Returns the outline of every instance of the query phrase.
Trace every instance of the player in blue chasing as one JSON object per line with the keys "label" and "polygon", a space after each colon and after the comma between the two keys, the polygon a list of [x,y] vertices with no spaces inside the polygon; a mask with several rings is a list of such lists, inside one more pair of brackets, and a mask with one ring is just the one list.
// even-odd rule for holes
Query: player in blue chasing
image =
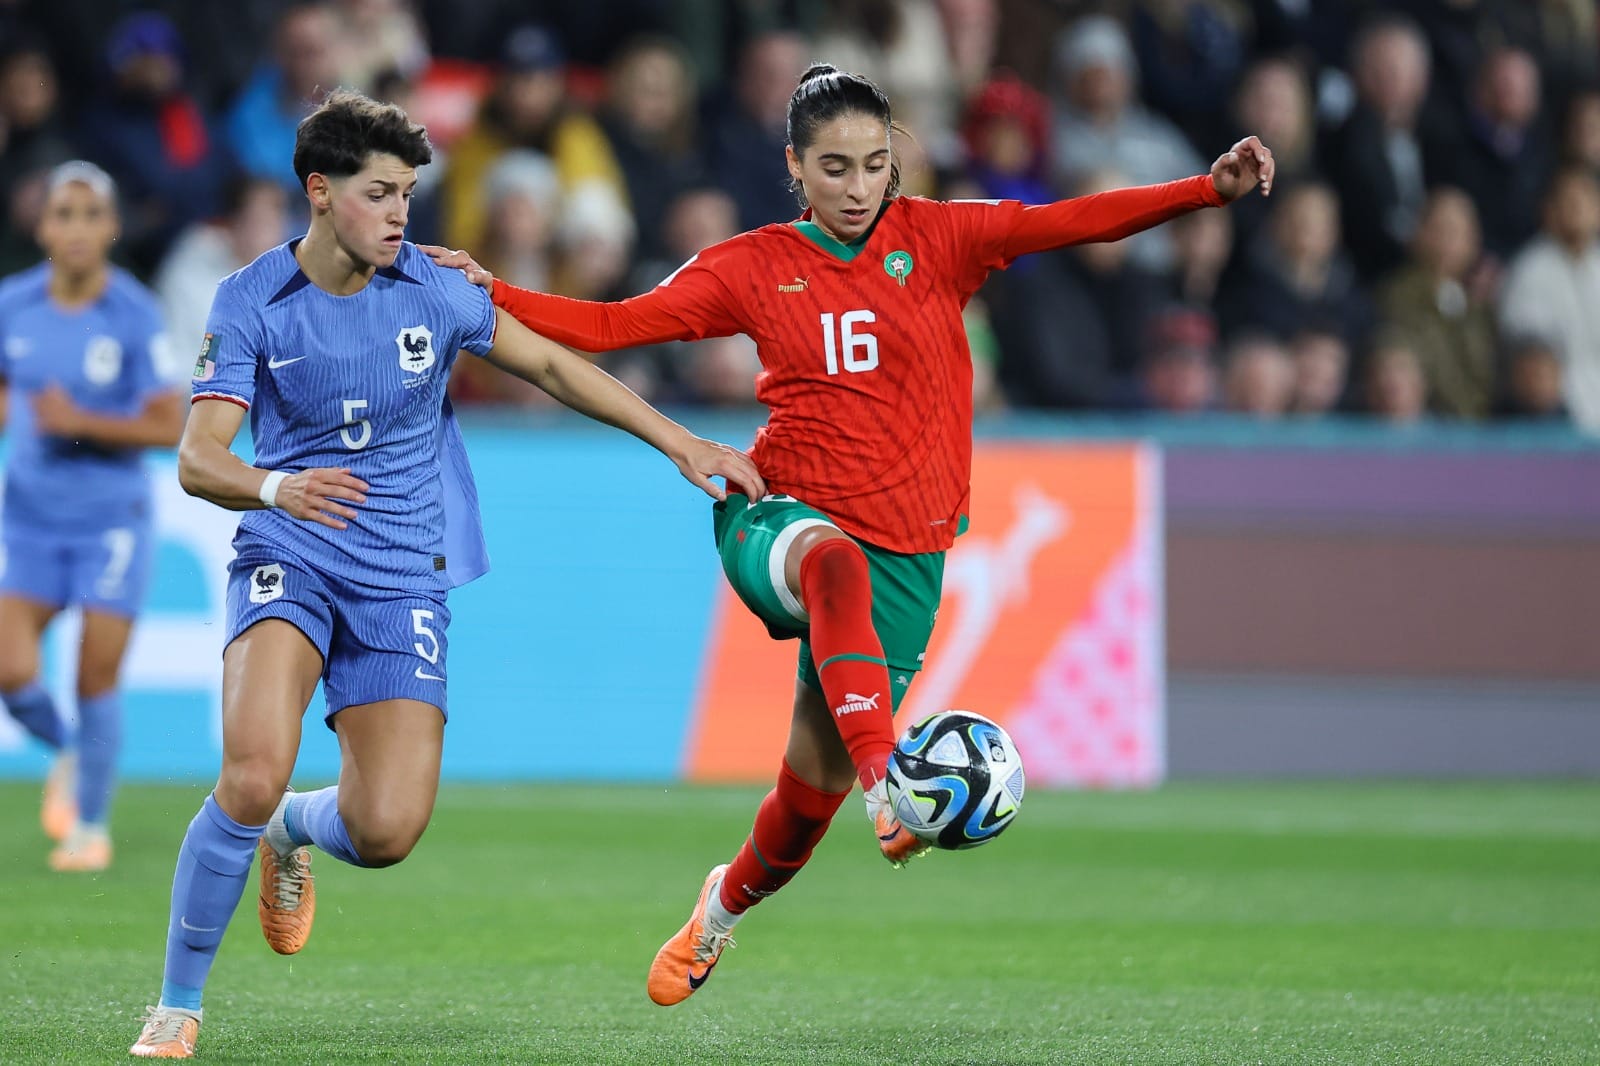
{"label": "player in blue chasing", "polygon": [[[175,445],[185,420],[182,397],[174,388],[170,350],[154,295],[108,260],[120,228],[112,179],[96,165],[75,160],[52,171],[37,237],[47,260],[0,283],[0,402],[10,434],[0,535],[0,702],[29,732],[58,754],[46,782],[42,819],[46,833],[59,842],[48,859],[55,870],[95,872],[109,866],[113,852],[107,825],[122,727],[117,677],[146,588],[152,563],[151,491],[142,462],[143,449]],[[61,610],[80,607],[82,624],[76,677],[77,735],[72,737],[40,678],[41,641],[47,625]]]}
{"label": "player in blue chasing", "polygon": [[[668,456],[684,476],[716,499],[726,492],[712,477],[764,490],[752,461],[740,451],[696,437],[579,356],[525,329],[456,271],[440,271],[403,236],[416,170],[432,157],[426,133],[398,108],[337,91],[299,125],[293,162],[313,213],[308,234],[267,253],[219,284],[196,368],[192,408],[178,455],[184,489],[244,515],[239,524],[228,590],[223,689],[223,758],[219,781],[186,832],[174,876],[162,994],[131,1053],[140,1057],[190,1057],[198,1034],[203,985],[256,853],[261,857],[259,913],[268,942],[281,954],[298,951],[309,933],[315,905],[307,844],[351,865],[382,868],[405,859],[429,821],[438,783],[446,708],[448,591],[488,568],[470,472],[444,387],[459,348],[483,357],[591,417],[633,433]],[[307,793],[286,793],[300,742],[302,718],[320,678],[343,758],[338,786]],[[229,450],[248,411],[258,465],[246,465]]]}

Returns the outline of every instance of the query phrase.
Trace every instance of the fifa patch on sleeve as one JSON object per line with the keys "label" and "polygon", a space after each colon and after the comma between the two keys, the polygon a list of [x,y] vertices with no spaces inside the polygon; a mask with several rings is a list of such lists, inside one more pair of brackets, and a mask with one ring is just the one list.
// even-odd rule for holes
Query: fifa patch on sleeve
{"label": "fifa patch on sleeve", "polygon": [[193,379],[197,381],[209,381],[214,377],[216,368],[214,360],[209,357],[213,341],[213,334],[205,333],[193,373]]}

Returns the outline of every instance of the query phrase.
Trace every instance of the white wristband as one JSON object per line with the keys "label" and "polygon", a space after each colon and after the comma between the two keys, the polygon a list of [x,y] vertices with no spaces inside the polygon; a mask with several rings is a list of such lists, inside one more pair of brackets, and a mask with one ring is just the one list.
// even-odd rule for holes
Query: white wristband
{"label": "white wristband", "polygon": [[277,496],[280,485],[286,478],[290,476],[288,472],[274,470],[267,473],[260,487],[258,495],[262,503],[269,508],[277,507]]}

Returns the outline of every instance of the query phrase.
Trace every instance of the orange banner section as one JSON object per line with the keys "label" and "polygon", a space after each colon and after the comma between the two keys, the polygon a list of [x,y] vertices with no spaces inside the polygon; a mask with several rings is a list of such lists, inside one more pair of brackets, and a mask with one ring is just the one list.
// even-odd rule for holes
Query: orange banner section
{"label": "orange banner section", "polygon": [[[949,554],[940,614],[926,662],[896,719],[902,726],[934,711],[960,706],[993,717],[1016,736],[1033,781],[1043,784],[1123,785],[1152,783],[1162,773],[1163,709],[1160,652],[1159,465],[1154,450],[1136,446],[979,445],[974,458],[971,529]],[[718,598],[698,702],[686,748],[685,774],[697,781],[764,781],[774,778],[787,733],[797,644],[770,640],[763,627],[724,586]]]}

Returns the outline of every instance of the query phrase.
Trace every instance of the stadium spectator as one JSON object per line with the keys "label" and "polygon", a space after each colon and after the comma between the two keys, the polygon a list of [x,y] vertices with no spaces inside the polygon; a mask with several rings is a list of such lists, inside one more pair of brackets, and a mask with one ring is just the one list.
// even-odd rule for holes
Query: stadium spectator
{"label": "stadium spectator", "polygon": [[[926,0],[826,0],[827,15],[819,32],[813,38],[813,53],[842,68],[858,71],[881,86],[895,107],[898,122],[912,131],[937,165],[953,165],[959,158],[956,130],[961,103],[981,82],[983,71],[952,69],[951,52],[938,6]],[[975,73],[977,77],[970,82],[962,79]]]}
{"label": "stadium spectator", "polygon": [[617,162],[597,122],[568,102],[564,79],[565,59],[556,39],[545,28],[530,24],[517,28],[505,41],[502,70],[474,125],[453,146],[442,189],[443,229],[447,243],[457,246],[480,244],[488,230],[483,178],[503,153],[515,148],[539,151],[552,160],[565,197],[590,189],[592,197],[609,197],[621,210],[627,193]]}
{"label": "stadium spectator", "polygon": [[660,257],[656,259],[640,259],[630,287],[634,293],[647,292],[698,252],[733,236],[738,232],[738,208],[729,194],[713,184],[697,184],[680,191],[668,206],[662,228],[664,240]]}
{"label": "stadium spectator", "polygon": [[1501,308],[1501,327],[1506,335],[1541,339],[1554,349],[1562,361],[1566,405],[1577,424],[1590,432],[1600,432],[1600,179],[1581,167],[1568,167],[1559,172],[1544,201],[1544,231],[1515,257],[1508,270]]}
{"label": "stadium spectator", "polygon": [[298,207],[303,196],[291,164],[297,124],[340,82],[342,58],[337,20],[329,7],[318,3],[299,3],[284,10],[274,29],[271,56],[254,73],[225,117],[226,138],[236,161],[248,174],[276,179],[292,194],[290,202]]}
{"label": "stadium spectator", "polygon": [[[561,208],[561,188],[554,164],[543,154],[527,149],[514,149],[502,155],[484,177],[487,221],[482,256],[485,266],[492,262],[497,276],[523,279],[514,283],[548,291],[555,271],[555,231]],[[542,390],[483,360],[461,360],[453,370],[450,383],[450,396],[459,403],[515,406],[552,409],[556,403]]]}
{"label": "stadium spectator", "polygon": [[1476,75],[1466,119],[1451,138],[1441,146],[1429,179],[1459,186],[1471,197],[1478,210],[1486,252],[1503,261],[1537,230],[1540,197],[1549,180],[1556,154],[1549,133],[1540,122],[1540,75],[1532,55],[1518,48],[1503,47],[1490,51]]}
{"label": "stadium spectator", "polygon": [[1351,74],[1356,94],[1356,106],[1324,147],[1324,166],[1341,199],[1344,242],[1361,277],[1371,283],[1399,265],[1414,233],[1426,194],[1428,179],[1424,169],[1424,146],[1419,129],[1420,115],[1429,84],[1430,64],[1428,41],[1413,22],[1390,14],[1364,25],[1351,51]]}
{"label": "stadium spectator", "polygon": [[1508,342],[1501,404],[1498,413],[1507,418],[1553,422],[1567,422],[1569,418],[1564,396],[1562,364],[1559,356],[1549,343],[1536,339],[1521,339]]}
{"label": "stadium spectator", "polygon": [[1430,194],[1412,245],[1411,259],[1380,289],[1379,300],[1384,323],[1406,337],[1422,364],[1432,408],[1436,413],[1461,418],[1485,418],[1491,411],[1495,393],[1496,331],[1493,308],[1480,294],[1471,277],[1480,259],[1479,224],[1472,201],[1459,189],[1440,187]]}
{"label": "stadium spectator", "polygon": [[562,191],[554,163],[546,155],[530,149],[514,149],[501,155],[484,177],[487,223],[484,242],[484,261],[497,263],[496,271],[507,278],[522,278],[517,284],[549,290],[555,270],[555,230],[561,213]]}
{"label": "stadium spectator", "polygon": [[110,88],[85,115],[78,132],[84,154],[104,167],[117,181],[123,225],[120,251],[140,276],[149,276],[177,234],[187,225],[210,218],[218,209],[220,189],[231,166],[212,122],[185,87],[185,53],[175,25],[160,13],[144,12],[125,17],[112,29],[105,56]]}
{"label": "stadium spectator", "polygon": [[606,191],[591,184],[563,196],[555,236],[559,256],[551,290],[560,295],[581,299],[600,299],[621,298],[627,294],[619,291],[629,266],[629,256],[635,236],[633,219],[624,206]]}
{"label": "stadium spectator", "polygon": [[1600,90],[1590,90],[1574,95],[1568,104],[1562,146],[1563,163],[1583,165],[1600,178]]}
{"label": "stadium spectator", "polygon": [[663,226],[670,203],[697,179],[705,164],[697,142],[694,82],[683,48],[668,37],[641,37],[624,46],[612,62],[607,83],[607,98],[599,120],[625,181],[629,205],[638,230],[637,256],[657,260],[665,253]]}
{"label": "stadium spectator", "polygon": [[1371,325],[1372,306],[1339,244],[1339,203],[1331,188],[1321,183],[1308,183],[1279,192],[1268,224],[1226,285],[1219,301],[1224,331],[1228,336],[1245,329],[1263,329],[1285,339],[1310,323],[1338,323],[1349,346],[1361,345]]}
{"label": "stadium spectator", "polygon": [[1224,357],[1223,390],[1226,409],[1232,412],[1268,419],[1281,418],[1289,412],[1295,396],[1296,372],[1294,362],[1283,344],[1270,334],[1250,331],[1231,340]]}
{"label": "stadium spectator", "polygon": [[1410,424],[1421,421],[1427,413],[1428,401],[1426,380],[1422,365],[1413,348],[1401,337],[1394,335],[1380,335],[1368,354],[1365,378],[1367,411],[1389,423]]}
{"label": "stadium spectator", "polygon": [[761,369],[755,342],[742,333],[731,336],[705,339],[686,346],[687,351],[679,357],[685,360],[683,399],[712,407],[749,407],[757,404],[754,382]]}
{"label": "stadium spectator", "polygon": [[943,20],[944,35],[954,82],[960,87],[960,99],[968,99],[993,71],[1005,68],[996,61],[1001,20],[999,0],[938,0],[938,7]]}
{"label": "stadium spectator", "polygon": [[981,86],[968,103],[961,130],[966,159],[965,176],[976,184],[979,198],[1016,199],[1027,204],[1050,203],[1055,197],[1048,179],[1050,160],[1050,116],[1048,99],[1009,72],[999,72]]}
{"label": "stadium spectator", "polygon": [[1218,338],[1216,321],[1211,315],[1198,310],[1176,307],[1164,310],[1149,322],[1146,354],[1141,366],[1139,405],[1151,411],[1179,415],[1199,413],[1214,408],[1218,384],[1216,346]]}
{"label": "stadium spectator", "polygon": [[[1233,98],[1233,135],[1247,129],[1272,146],[1278,165],[1279,184],[1282,189],[1316,177],[1316,131],[1313,98],[1304,70],[1295,60],[1277,56],[1256,61],[1245,73]],[[1248,197],[1227,213],[1235,234],[1234,249],[1250,248],[1273,204],[1270,199]]]}
{"label": "stadium spectator", "polygon": [[772,31],[753,38],[741,51],[732,95],[711,94],[713,108],[707,119],[706,156],[716,161],[715,178],[737,203],[741,230],[794,218],[799,213],[782,160],[787,141],[786,120],[789,97],[808,61],[811,46],[803,37],[789,31]]}
{"label": "stadium spectator", "polygon": [[74,152],[62,119],[55,68],[42,44],[25,39],[13,41],[9,49],[0,56],[0,215],[8,223],[0,229],[0,277],[20,270],[38,259],[33,237],[42,212],[46,174],[53,167],[72,158]]}
{"label": "stadium spectator", "polygon": [[162,303],[169,333],[179,353],[198,351],[217,282],[289,238],[290,223],[287,196],[280,183],[267,179],[240,175],[230,180],[224,188],[222,216],[217,220],[192,224],[181,233],[155,274],[154,287]]}
{"label": "stadium spectator", "polygon": [[[1057,50],[1058,90],[1054,128],[1055,177],[1058,184],[1068,188],[1088,172],[1110,167],[1124,174],[1133,185],[1144,185],[1171,180],[1203,170],[1201,159],[1173,124],[1140,105],[1135,91],[1139,70],[1122,25],[1108,16],[1087,16],[1074,23],[1061,37]],[[1156,228],[1129,239],[1132,260],[1144,269],[1163,270],[1171,264],[1170,234]]]}
{"label": "stadium spectator", "polygon": [[[1225,119],[1231,93],[1247,60],[1247,35],[1244,12],[1226,0],[1136,0],[1131,13],[1131,39],[1142,76],[1141,95],[1152,108],[1174,119],[1192,143],[1208,143],[1232,134]],[[1249,132],[1261,136],[1266,144],[1274,143],[1264,130],[1250,128]]]}
{"label": "stadium spectator", "polygon": [[1291,339],[1289,348],[1295,369],[1294,395],[1290,410],[1296,415],[1315,417],[1332,413],[1344,406],[1350,357],[1348,347],[1337,329],[1314,324],[1302,330]]}
{"label": "stadium spectator", "polygon": [[[996,374],[1007,398],[1015,406],[1037,408],[1090,408],[1114,402],[1134,376],[1141,360],[1147,322],[1162,304],[1162,279],[1131,261],[1128,241],[1079,245],[1026,259],[1004,272],[995,272],[982,291],[1002,354]],[[1073,190],[1080,197],[1128,185],[1123,175],[1109,169],[1086,173]]]}
{"label": "stadium spectator", "polygon": [[1215,312],[1221,284],[1234,248],[1234,212],[1196,212],[1176,219],[1170,224],[1175,257],[1173,266],[1166,276],[1167,297],[1174,302]]}
{"label": "stadium spectator", "polygon": [[47,51],[39,44],[24,40],[13,43],[0,57],[0,195],[9,193],[11,184],[21,175],[49,169],[71,157],[71,144],[61,117],[56,74]]}
{"label": "stadium spectator", "polygon": [[[427,38],[410,0],[335,0],[334,9],[340,25],[342,84],[370,93],[376,91],[382,78],[396,72],[407,78],[414,78],[424,71],[430,60]],[[403,101],[392,101],[403,107]]]}
{"label": "stadium spectator", "polygon": [[1533,0],[1529,3],[1507,5],[1529,23],[1532,32],[1511,39],[1528,47],[1536,57],[1547,88],[1555,99],[1566,98],[1583,86],[1593,86],[1600,77],[1600,6],[1592,0]]}

